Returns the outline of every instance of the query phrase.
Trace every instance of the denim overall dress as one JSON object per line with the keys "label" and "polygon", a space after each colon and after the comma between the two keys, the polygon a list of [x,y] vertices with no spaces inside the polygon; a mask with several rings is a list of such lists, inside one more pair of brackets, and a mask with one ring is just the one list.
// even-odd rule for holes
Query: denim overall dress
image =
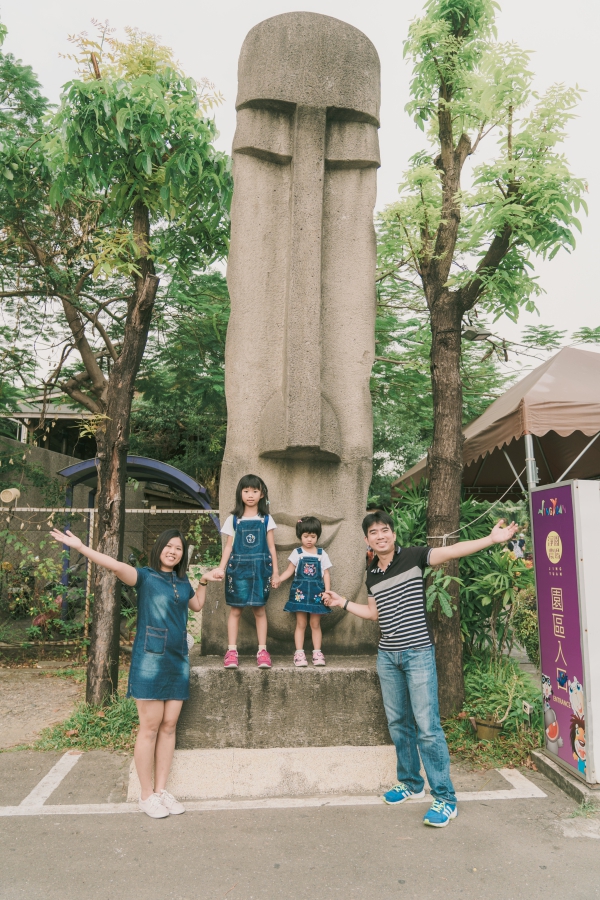
{"label": "denim overall dress", "polygon": [[[328,614],[332,611],[323,602],[322,593],[325,589],[321,564],[322,548],[317,548],[317,556],[301,555],[296,567],[296,572],[291,587],[288,601],[284,607],[284,611],[297,612],[304,612],[322,615]],[[302,548],[298,548],[298,554],[303,552]]]}
{"label": "denim overall dress", "polygon": [[227,605],[238,607],[256,607],[265,605],[269,596],[272,571],[272,561],[267,542],[267,534],[268,516],[255,519],[238,518],[233,516],[234,538],[232,551],[226,570],[225,597]]}
{"label": "denim overall dress", "polygon": [[186,700],[189,696],[189,660],[186,633],[189,601],[195,593],[186,575],[181,579],[173,572],[160,572],[146,566],[137,570],[136,590],[138,599],[136,635],[133,646],[127,695],[142,700]]}

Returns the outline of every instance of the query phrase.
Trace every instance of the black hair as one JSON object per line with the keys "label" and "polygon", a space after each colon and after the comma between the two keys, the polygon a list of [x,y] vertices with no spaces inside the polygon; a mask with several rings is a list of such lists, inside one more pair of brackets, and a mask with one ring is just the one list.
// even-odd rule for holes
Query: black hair
{"label": "black hair", "polygon": [[242,477],[239,482],[236,489],[235,506],[231,513],[239,519],[243,516],[245,507],[242,497],[242,490],[249,487],[260,490],[263,495],[258,502],[258,514],[262,516],[267,516],[269,512],[268,490],[266,485],[260,477],[252,474],[249,474]]}
{"label": "black hair", "polygon": [[303,534],[316,534],[318,540],[321,537],[322,527],[320,520],[313,516],[304,516],[296,523],[296,537],[300,540]]}
{"label": "black hair", "polygon": [[160,559],[162,552],[171,539],[175,538],[179,538],[182,544],[183,550],[182,556],[180,562],[173,568],[179,578],[183,578],[186,573],[188,562],[188,543],[183,533],[176,529],[167,529],[158,536],[150,552],[150,559],[149,564],[151,568],[158,572],[162,571]]}
{"label": "black hair", "polygon": [[368,529],[374,524],[379,524],[388,525],[393,532],[395,531],[394,522],[390,515],[383,511],[377,510],[366,515],[362,522],[362,529],[365,536],[368,536]]}

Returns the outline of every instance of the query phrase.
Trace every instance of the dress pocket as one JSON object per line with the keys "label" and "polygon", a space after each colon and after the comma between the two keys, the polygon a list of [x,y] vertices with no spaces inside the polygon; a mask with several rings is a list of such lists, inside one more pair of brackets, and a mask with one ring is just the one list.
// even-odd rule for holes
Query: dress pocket
{"label": "dress pocket", "polygon": [[147,652],[162,655],[165,653],[167,638],[167,629],[157,628],[151,626],[147,626],[146,631],[144,649]]}

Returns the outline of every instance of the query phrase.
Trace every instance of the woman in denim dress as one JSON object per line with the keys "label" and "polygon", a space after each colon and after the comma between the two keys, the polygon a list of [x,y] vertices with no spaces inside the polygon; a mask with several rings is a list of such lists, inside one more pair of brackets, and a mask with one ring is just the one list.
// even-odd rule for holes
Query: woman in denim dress
{"label": "woman in denim dress", "polygon": [[[198,612],[204,606],[207,580],[215,580],[210,573],[205,574],[195,593],[186,574],[187,562],[187,543],[185,537],[176,529],[168,529],[158,537],[151,551],[149,566],[138,569],[85,546],[80,539],[68,532],[52,531],[52,538],[73,548],[96,564],[113,571],[122,582],[129,586],[135,586],[138,595],[137,628],[133,648],[127,695],[135,698],[140,721],[134,752],[134,757],[141,788],[139,808],[153,818],[164,818],[171,814],[182,814],[186,809],[165,789],[174,751],[176,726],[183,702],[189,695],[189,666],[187,636],[188,607]],[[151,778],[154,768],[154,786]]]}
{"label": "woman in denim dress", "polygon": [[267,632],[267,621],[265,607],[272,586],[277,587],[279,583],[277,559],[273,534],[276,524],[268,512],[268,493],[266,485],[257,475],[245,475],[239,482],[236,491],[236,505],[234,511],[226,520],[221,530],[227,537],[219,567],[211,572],[215,579],[225,581],[225,591],[226,603],[230,608],[228,620],[228,649],[224,659],[224,667],[229,668],[238,668],[237,636],[243,607],[251,607],[254,613],[258,642],[257,664],[259,668],[271,668],[271,660],[266,648]]}

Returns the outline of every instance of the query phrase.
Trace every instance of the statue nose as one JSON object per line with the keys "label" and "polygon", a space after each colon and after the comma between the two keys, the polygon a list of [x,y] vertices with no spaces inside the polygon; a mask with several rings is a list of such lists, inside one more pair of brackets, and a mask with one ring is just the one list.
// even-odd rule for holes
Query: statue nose
{"label": "statue nose", "polygon": [[294,117],[293,132],[294,151],[292,163],[292,174],[289,245],[291,250],[287,278],[285,321],[284,380],[283,392],[286,411],[286,443],[288,447],[303,446],[319,448],[321,435],[320,347],[322,237],[323,197],[325,173],[326,110],[299,106]]}

